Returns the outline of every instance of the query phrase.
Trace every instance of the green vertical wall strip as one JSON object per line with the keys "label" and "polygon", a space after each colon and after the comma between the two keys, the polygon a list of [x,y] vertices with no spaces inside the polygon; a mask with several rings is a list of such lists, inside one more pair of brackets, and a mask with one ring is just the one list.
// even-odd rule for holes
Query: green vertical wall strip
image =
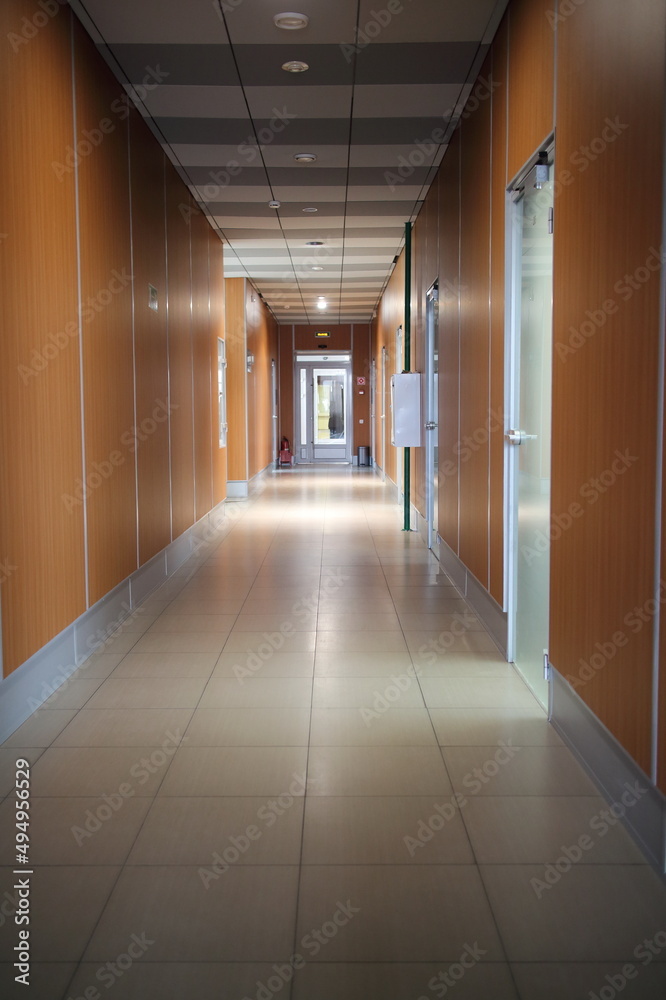
{"label": "green vertical wall strip", "polygon": [[[404,348],[405,352],[404,371],[408,373],[411,369],[411,239],[412,223],[408,221],[405,225],[405,290],[404,313]],[[411,464],[411,451],[408,446],[404,451],[404,517],[403,530],[411,531],[410,502]]]}

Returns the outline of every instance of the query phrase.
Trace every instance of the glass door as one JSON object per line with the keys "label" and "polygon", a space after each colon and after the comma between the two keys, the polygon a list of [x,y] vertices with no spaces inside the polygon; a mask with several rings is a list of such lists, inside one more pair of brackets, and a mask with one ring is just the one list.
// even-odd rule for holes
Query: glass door
{"label": "glass door", "polygon": [[353,442],[351,400],[351,366],[349,356],[330,359],[330,364],[317,362],[312,358],[297,358],[295,369],[295,395],[296,461],[300,463],[325,462],[342,462],[351,463]]}
{"label": "glass door", "polygon": [[436,282],[427,293],[426,312],[426,338],[425,411],[426,503],[427,544],[430,549],[436,544],[438,525],[438,363],[439,347],[438,324],[438,290]]}
{"label": "glass door", "polygon": [[512,215],[512,319],[509,343],[509,428],[505,436],[508,464],[510,532],[510,572],[509,655],[541,702],[547,705],[548,687],[544,672],[544,656],[547,652],[549,627],[549,600],[551,489],[552,299],[552,241],[553,207],[552,160],[547,164],[543,155],[538,167],[532,169],[513,196]]}

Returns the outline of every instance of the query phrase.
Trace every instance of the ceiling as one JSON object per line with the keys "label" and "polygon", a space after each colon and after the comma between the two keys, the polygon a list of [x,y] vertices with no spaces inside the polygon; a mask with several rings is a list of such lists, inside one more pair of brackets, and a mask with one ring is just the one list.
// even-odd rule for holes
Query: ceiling
{"label": "ceiling", "polygon": [[[225,242],[225,277],[249,276],[280,323],[369,322],[404,242],[404,224],[415,219],[445,150],[447,140],[475,80],[508,0],[100,0],[69,1],[147,120],[177,170]],[[272,17],[293,7],[310,21],[299,31],[277,28]],[[306,72],[285,72],[282,64],[296,60],[308,64]],[[293,159],[299,153],[315,153],[317,161],[302,164]],[[325,296],[326,311],[317,309],[318,297]]]}

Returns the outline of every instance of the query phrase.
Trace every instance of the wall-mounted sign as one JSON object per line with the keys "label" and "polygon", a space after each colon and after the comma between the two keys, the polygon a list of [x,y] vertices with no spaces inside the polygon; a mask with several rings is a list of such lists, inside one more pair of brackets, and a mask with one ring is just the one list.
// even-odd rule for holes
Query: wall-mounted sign
{"label": "wall-mounted sign", "polygon": [[158,293],[156,288],[151,284],[148,285],[149,295],[149,300],[148,304],[150,309],[156,311],[158,310]]}
{"label": "wall-mounted sign", "polygon": [[328,331],[316,331],[315,333],[315,337],[320,338],[326,338],[330,337],[330,332]]}
{"label": "wall-mounted sign", "polygon": [[366,384],[366,378],[363,376],[358,376],[356,380],[357,387],[358,386],[365,386]]}

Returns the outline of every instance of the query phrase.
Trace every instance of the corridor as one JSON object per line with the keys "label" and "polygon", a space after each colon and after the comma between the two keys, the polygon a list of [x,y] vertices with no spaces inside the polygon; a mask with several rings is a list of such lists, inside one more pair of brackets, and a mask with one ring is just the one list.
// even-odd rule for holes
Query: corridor
{"label": "corridor", "polygon": [[[3,996],[51,1000],[112,996],[114,1000],[421,1000],[451,995],[457,1000],[663,999],[666,992],[666,891],[547,720],[543,711],[415,533],[401,532],[401,512],[381,479],[370,470],[331,466],[266,473],[248,502],[227,503],[223,527],[2,746],[2,896]],[[13,982],[14,771],[21,757],[31,763],[32,983],[28,991]],[[627,788],[623,809],[630,809],[642,790]]]}

